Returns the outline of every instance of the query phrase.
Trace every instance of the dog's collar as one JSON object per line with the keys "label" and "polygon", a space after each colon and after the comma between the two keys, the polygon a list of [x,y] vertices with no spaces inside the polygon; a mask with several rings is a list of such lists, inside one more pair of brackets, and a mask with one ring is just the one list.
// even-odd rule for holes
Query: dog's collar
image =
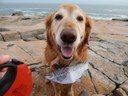
{"label": "dog's collar", "polygon": [[[54,66],[54,65],[58,66],[62,66],[61,60],[59,56],[57,57],[50,62],[50,67]],[[68,62],[70,62],[68,66],[74,65],[75,61],[73,59],[72,63],[71,61]]]}
{"label": "dog's collar", "polygon": [[[62,84],[71,84],[75,82],[79,79],[81,78],[84,73],[88,68],[88,62],[83,62],[85,63],[82,63],[75,65],[67,67],[64,67],[56,70],[50,73],[46,74],[45,73],[45,78],[46,78],[52,81]],[[58,59],[54,60],[57,61],[58,61]],[[55,65],[55,62],[54,63]]]}
{"label": "dog's collar", "polygon": [[57,57],[50,62],[50,66],[57,65],[61,65],[60,60],[60,59],[61,58]]}

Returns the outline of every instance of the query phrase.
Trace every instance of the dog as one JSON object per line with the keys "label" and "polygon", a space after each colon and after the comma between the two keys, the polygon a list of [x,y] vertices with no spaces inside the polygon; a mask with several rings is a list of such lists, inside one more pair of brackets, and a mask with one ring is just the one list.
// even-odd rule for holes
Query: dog
{"label": "dog", "polygon": [[[47,16],[45,21],[46,29],[47,43],[45,51],[45,63],[47,64],[52,61],[56,58],[59,58],[61,65],[57,66],[58,65],[48,65],[52,67],[51,68],[46,71],[49,72],[59,69],[57,68],[62,68],[67,66],[74,65],[87,61],[89,56],[88,53],[89,38],[90,36],[92,25],[92,21],[77,5],[61,5],[59,8],[52,13]],[[76,93],[73,88],[73,84],[64,84],[66,85],[61,84],[46,80],[46,85],[47,93],[46,91],[47,96],[77,96]],[[51,90],[54,92],[52,93],[48,92]],[[52,89],[51,89],[49,88],[54,88]],[[84,82],[86,82],[85,80]]]}

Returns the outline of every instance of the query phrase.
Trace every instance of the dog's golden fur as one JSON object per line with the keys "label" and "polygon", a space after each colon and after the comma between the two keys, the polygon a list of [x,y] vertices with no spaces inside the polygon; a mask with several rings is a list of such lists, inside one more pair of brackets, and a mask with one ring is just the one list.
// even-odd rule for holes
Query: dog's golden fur
{"label": "dog's golden fur", "polygon": [[[50,62],[57,57],[60,57],[60,61],[62,65],[62,67],[65,66],[69,65],[70,62],[75,61],[75,63],[80,63],[86,61],[87,61],[88,57],[88,51],[87,53],[88,48],[90,32],[92,27],[92,22],[90,18],[83,13],[83,12],[78,6],[74,5],[62,5],[59,9],[54,12],[50,14],[46,17],[45,25],[46,25],[47,43],[45,51],[45,62],[46,64]],[[80,43],[77,47],[75,51],[74,50],[74,55],[72,60],[66,60],[62,59],[60,55],[58,50],[56,41],[54,35],[56,34],[57,28],[56,24],[53,24],[54,18],[56,16],[54,16],[58,11],[58,10],[62,8],[65,9],[69,15],[73,13],[74,10],[77,10],[79,15],[79,13],[82,14],[84,17],[84,27],[79,26],[79,29],[83,31],[82,32],[77,34],[82,34],[83,38]],[[84,90],[86,86],[89,81],[86,77],[82,78],[82,80],[80,85],[85,86],[83,87],[77,87],[78,84],[71,84],[65,85],[59,84],[52,82],[47,82],[45,87],[46,87],[47,90],[45,90],[47,95],[48,96],[77,96],[83,89],[84,87]],[[62,26],[67,27],[68,25],[68,28],[73,28],[77,27],[77,22],[74,22],[74,20],[67,20],[67,22],[63,24],[64,23],[60,23],[59,27]],[[52,68],[47,71],[50,72],[52,70],[57,70],[54,68]],[[51,89],[52,91],[50,91]],[[53,90],[52,89],[53,87]]]}

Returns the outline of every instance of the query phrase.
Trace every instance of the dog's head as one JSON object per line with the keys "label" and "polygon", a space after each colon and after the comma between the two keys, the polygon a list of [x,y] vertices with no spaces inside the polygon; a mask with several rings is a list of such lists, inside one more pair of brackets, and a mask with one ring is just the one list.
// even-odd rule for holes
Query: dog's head
{"label": "dog's head", "polygon": [[90,31],[92,26],[91,19],[84,14],[84,13],[78,6],[74,5],[62,5],[54,12],[50,14],[46,17],[46,20],[45,25],[46,23],[47,39],[48,45],[56,51],[60,55],[62,59],[67,60],[71,60],[74,56],[75,52],[77,51],[78,47],[86,47],[84,46],[88,45],[88,41],[90,33]]}

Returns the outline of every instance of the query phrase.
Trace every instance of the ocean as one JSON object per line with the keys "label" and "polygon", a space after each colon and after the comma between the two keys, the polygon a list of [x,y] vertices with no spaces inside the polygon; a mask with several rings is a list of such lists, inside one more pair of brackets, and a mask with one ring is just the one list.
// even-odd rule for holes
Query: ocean
{"label": "ocean", "polygon": [[[42,4],[44,3],[40,4],[36,3],[37,4],[23,3],[0,3],[0,16],[10,16],[13,12],[18,11],[22,11],[25,17],[26,16],[45,16],[50,12],[57,8],[60,4]],[[128,18],[128,6],[110,5],[94,5],[82,4],[78,4],[87,14],[88,15],[92,18],[95,19],[110,20],[113,18],[122,19]]]}

